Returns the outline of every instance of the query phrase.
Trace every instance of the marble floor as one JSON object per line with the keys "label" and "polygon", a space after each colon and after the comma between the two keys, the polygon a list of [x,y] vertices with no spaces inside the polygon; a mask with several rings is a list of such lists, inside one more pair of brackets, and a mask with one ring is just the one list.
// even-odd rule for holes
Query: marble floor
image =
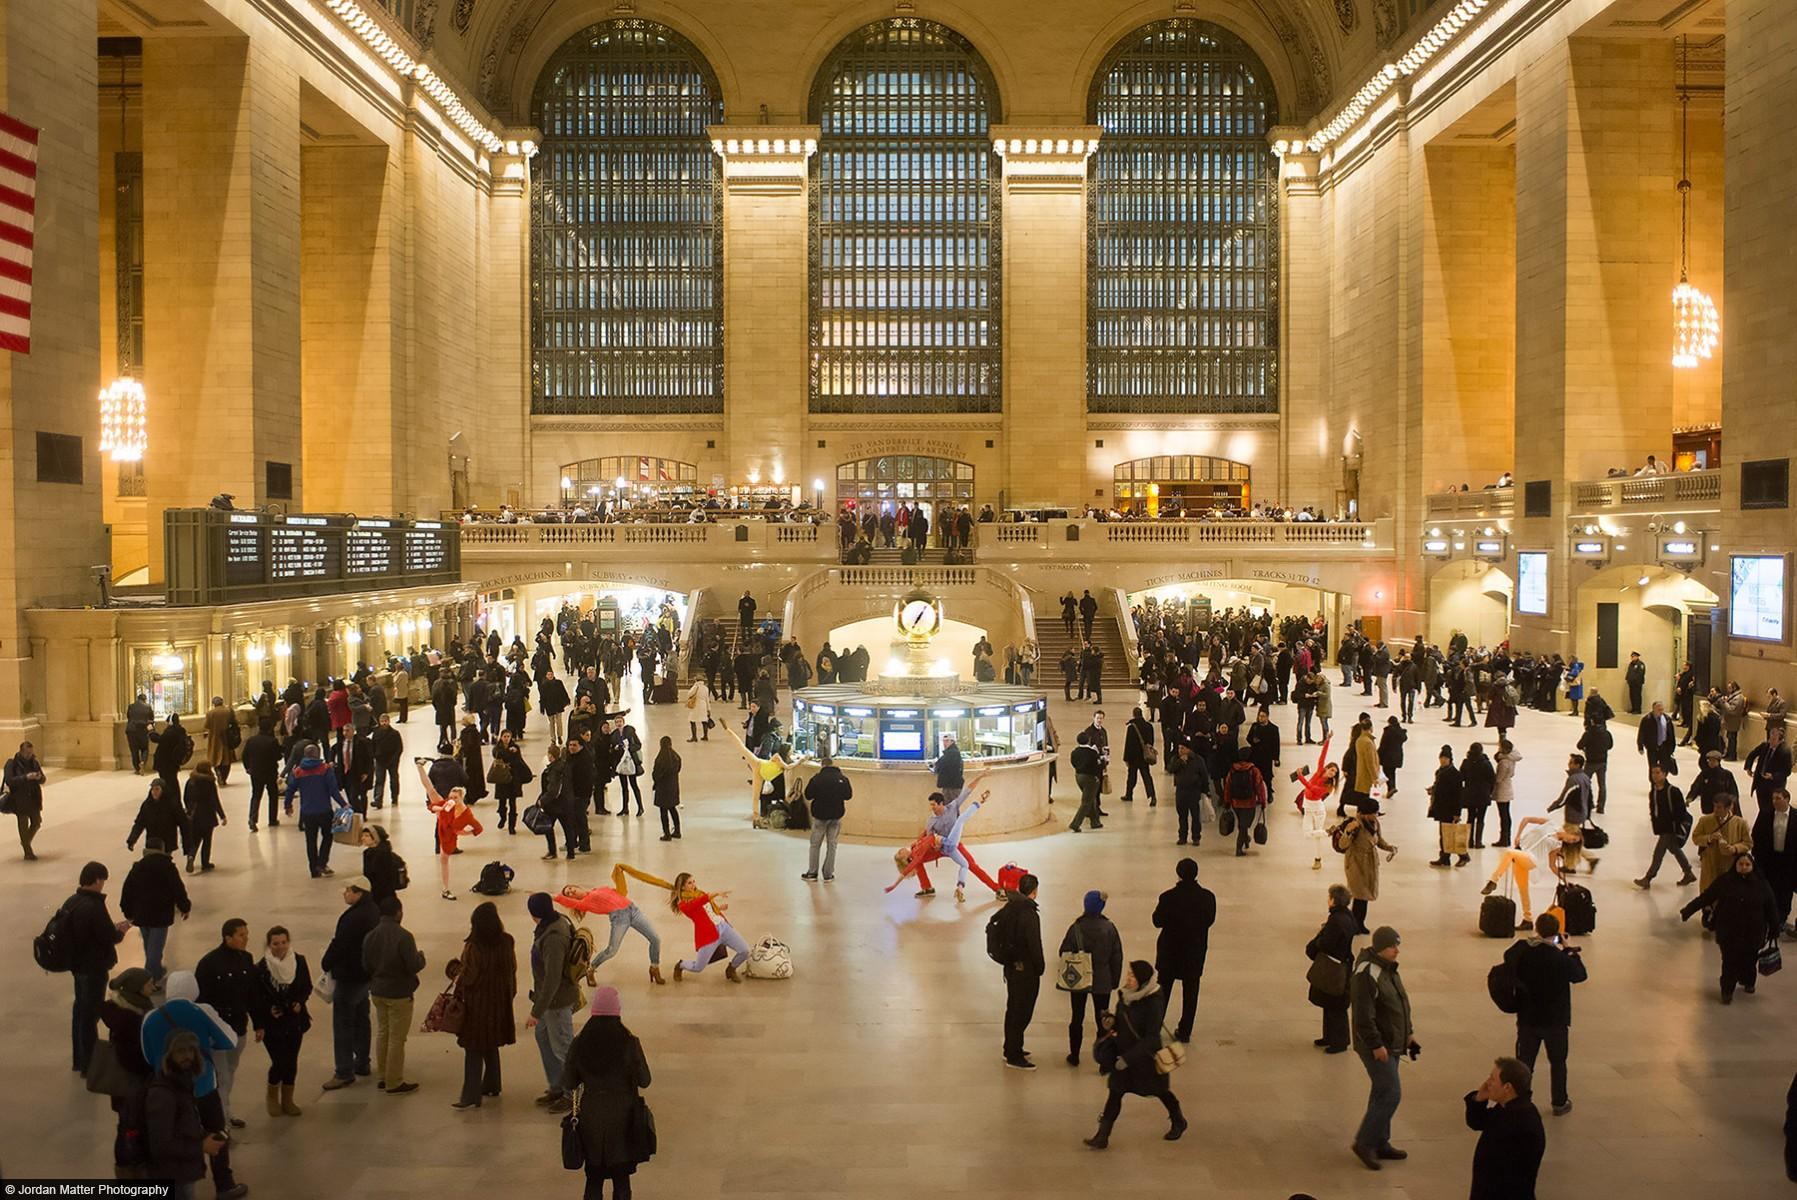
{"label": "marble floor", "polygon": [[[1347,1153],[1367,1088],[1357,1059],[1313,1050],[1318,1012],[1306,1004],[1302,947],[1320,920],[1340,859],[1315,872],[1288,798],[1274,805],[1270,845],[1240,860],[1213,833],[1197,856],[1220,903],[1192,1058],[1174,1081],[1193,1126],[1181,1143],[1165,1144],[1159,1106],[1132,1099],[1104,1155],[1085,1148],[1105,1092],[1093,1069],[1063,1065],[1067,999],[1045,987],[1028,1041],[1043,1067],[1032,1075],[1001,1068],[1002,983],[982,944],[990,898],[914,900],[908,886],[888,896],[891,846],[844,844],[833,884],[805,884],[803,835],[752,831],[744,821],[746,779],[728,742],[684,745],[685,839],[664,845],[653,818],[596,818],[593,855],[574,864],[542,864],[540,839],[491,832],[468,843],[454,904],[434,894],[430,826],[415,787],[386,822],[415,874],[406,917],[429,961],[419,1012],[465,931],[477,866],[501,856],[518,868],[517,895],[501,903],[511,932],[527,941],[526,892],[571,881],[598,882],[619,858],[666,877],[683,869],[734,893],[732,917],[751,940],[770,931],[791,944],[798,974],[790,982],[727,983],[720,972],[655,989],[637,938],[605,969],[651,1062],[662,1153],[636,1175],[640,1195],[825,1197],[1199,1195],[1236,1199],[1464,1196],[1474,1136],[1463,1127],[1461,1099],[1513,1045],[1512,1022],[1489,1003],[1483,977],[1502,949],[1474,929],[1482,869],[1431,870],[1423,791],[1438,740],[1460,749],[1484,731],[1449,729],[1432,709],[1414,727],[1387,833],[1403,850],[1386,871],[1372,921],[1397,925],[1423,1056],[1406,1070],[1395,1139],[1411,1158],[1373,1175]],[[1785,1094],[1797,1059],[1796,972],[1723,1009],[1716,1001],[1717,952],[1676,910],[1686,896],[1667,872],[1649,893],[1631,887],[1651,844],[1631,728],[1617,725],[1616,781],[1605,825],[1615,838],[1593,883],[1600,928],[1585,944],[1592,980],[1575,991],[1571,1115],[1552,1119],[1541,1196],[1766,1194],[1786,1191],[1780,1155]],[[366,1083],[328,1095],[329,1021],[320,1004],[301,1061],[302,1118],[271,1121],[260,1112],[261,1050],[248,1051],[239,1087],[238,1173],[260,1196],[466,1196],[510,1187],[573,1196],[581,1184],[559,1168],[557,1123],[530,1105],[544,1081],[530,1040],[505,1050],[506,1094],[477,1112],[452,1112],[461,1054],[447,1036],[413,1034],[408,1068],[423,1090],[391,1100]],[[0,853],[5,1020],[0,1022],[0,1164],[9,1178],[107,1173],[111,1115],[67,1070],[68,982],[33,967],[27,944],[91,856],[110,863],[115,895],[130,859],[122,845],[144,783],[126,773],[53,775],[36,864]],[[1104,831],[970,842],[985,865],[1017,860],[1042,876],[1043,927],[1052,949],[1089,887],[1105,888],[1129,957],[1152,957],[1151,909],[1179,857],[1172,808],[1112,798]],[[224,793],[234,821],[217,835],[217,871],[191,880],[196,916],[171,936],[170,962],[191,966],[227,916],[245,916],[256,932],[281,921],[316,965],[341,904],[338,883],[307,878],[301,836],[291,824],[251,835],[240,820],[248,788],[237,780]],[[1569,715],[1523,714],[1517,816],[1543,810],[1579,726]],[[684,730],[678,709],[650,708],[644,740]],[[689,944],[684,919],[649,908],[671,950]],[[1054,695],[1056,724],[1069,737],[1090,710]],[[407,729],[409,749],[427,753],[432,732],[416,715]],[[121,948],[125,965],[142,960],[135,934]],[[1348,720],[1357,702],[1338,689],[1335,710]],[[1128,716],[1125,696],[1110,698],[1112,725]],[[533,754],[546,737],[533,714]]]}

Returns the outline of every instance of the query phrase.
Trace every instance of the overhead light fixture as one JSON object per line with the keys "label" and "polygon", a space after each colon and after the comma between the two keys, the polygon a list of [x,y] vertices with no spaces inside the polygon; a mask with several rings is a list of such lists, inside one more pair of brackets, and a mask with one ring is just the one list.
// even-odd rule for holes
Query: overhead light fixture
{"label": "overhead light fixture", "polygon": [[1650,577],[1644,573],[1636,580],[1637,586],[1644,587],[1648,585],[1650,581]]}
{"label": "overhead light fixture", "polygon": [[1682,535],[1687,532],[1687,526],[1685,522],[1681,520],[1673,523],[1672,529],[1674,533]]}
{"label": "overhead light fixture", "polygon": [[124,376],[113,380],[99,395],[100,419],[100,451],[108,455],[115,461],[141,461],[147,448],[146,396],[142,385],[132,377]]}
{"label": "overhead light fixture", "polygon": [[1688,60],[1688,36],[1680,36],[1681,176],[1677,184],[1680,201],[1680,279],[1673,291],[1674,327],[1674,347],[1671,361],[1674,368],[1689,369],[1697,367],[1700,361],[1711,357],[1720,337],[1719,312],[1710,296],[1689,282],[1689,237],[1691,180],[1690,162]]}

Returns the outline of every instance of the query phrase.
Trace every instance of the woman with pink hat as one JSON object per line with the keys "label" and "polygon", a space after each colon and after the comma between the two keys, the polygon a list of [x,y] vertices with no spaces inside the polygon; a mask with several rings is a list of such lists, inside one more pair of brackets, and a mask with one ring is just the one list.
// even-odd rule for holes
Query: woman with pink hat
{"label": "woman with pink hat", "polygon": [[651,1076],[640,1042],[621,1021],[621,999],[615,987],[601,986],[594,991],[589,1018],[570,1048],[558,1086],[561,1093],[576,1096],[575,1108],[563,1121],[576,1131],[586,1174],[585,1200],[602,1200],[604,1183],[611,1182],[613,1200],[629,1200],[632,1173],[656,1151],[653,1118],[638,1090],[650,1086]]}

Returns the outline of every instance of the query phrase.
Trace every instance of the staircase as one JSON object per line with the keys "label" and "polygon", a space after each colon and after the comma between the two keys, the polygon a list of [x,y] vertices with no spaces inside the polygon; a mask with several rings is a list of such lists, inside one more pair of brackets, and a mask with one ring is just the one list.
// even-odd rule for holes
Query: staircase
{"label": "staircase", "polygon": [[[868,565],[873,566],[903,566],[903,550],[897,547],[887,548],[877,546],[872,549]],[[919,550],[917,565],[944,565],[946,561],[946,550],[938,545]],[[973,560],[973,556],[969,553],[963,562],[970,564]]]}
{"label": "staircase", "polygon": [[[1061,681],[1060,658],[1070,645],[1077,653],[1081,644],[1079,622],[1075,622],[1075,635],[1070,639],[1060,618],[1058,597],[1046,597],[1039,605],[1036,626],[1036,637],[1040,653],[1036,673],[1037,685],[1046,689],[1059,686]],[[1134,694],[1137,681],[1133,664],[1128,661],[1116,616],[1101,609],[1094,622],[1092,641],[1105,655],[1102,676],[1103,690]]]}
{"label": "staircase", "polygon": [[[741,627],[733,613],[727,621],[716,619],[721,630],[725,666],[720,670],[730,670],[740,639]],[[703,674],[698,665],[698,648],[696,643],[685,667],[683,678],[688,682],[696,675]],[[784,671],[776,680],[776,687],[784,687]],[[777,631],[781,628],[780,618],[771,618]],[[764,618],[758,613],[757,624],[758,630]]]}

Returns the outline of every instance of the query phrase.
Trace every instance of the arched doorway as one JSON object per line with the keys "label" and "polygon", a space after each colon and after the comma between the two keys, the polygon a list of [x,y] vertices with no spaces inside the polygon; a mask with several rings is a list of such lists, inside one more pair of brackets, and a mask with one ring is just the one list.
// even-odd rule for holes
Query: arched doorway
{"label": "arched doorway", "polygon": [[1164,511],[1197,513],[1216,508],[1246,508],[1250,502],[1250,465],[1232,460],[1201,455],[1164,455],[1119,462],[1114,468],[1114,504],[1121,511],[1157,516]]}
{"label": "arched doorway", "polygon": [[970,504],[974,496],[974,465],[956,460],[918,455],[887,455],[841,463],[837,469],[837,503],[839,510],[888,512],[901,503],[922,505],[933,523],[939,507],[946,504]]}
{"label": "arched doorway", "polygon": [[1600,688],[1618,711],[1624,710],[1627,693],[1623,676],[1631,652],[1639,652],[1645,665],[1644,708],[1657,699],[1671,704],[1673,684],[1685,661],[1694,657],[1691,651],[1693,628],[1699,628],[1706,648],[1711,611],[1721,600],[1701,582],[1673,568],[1637,565],[1616,565],[1599,571],[1579,586],[1575,602],[1575,648],[1586,665],[1589,685]]}
{"label": "arched doorway", "polygon": [[1456,633],[1463,634],[1471,645],[1494,647],[1508,638],[1515,583],[1504,570],[1488,562],[1464,560],[1445,564],[1429,579],[1429,642],[1445,648]]}

